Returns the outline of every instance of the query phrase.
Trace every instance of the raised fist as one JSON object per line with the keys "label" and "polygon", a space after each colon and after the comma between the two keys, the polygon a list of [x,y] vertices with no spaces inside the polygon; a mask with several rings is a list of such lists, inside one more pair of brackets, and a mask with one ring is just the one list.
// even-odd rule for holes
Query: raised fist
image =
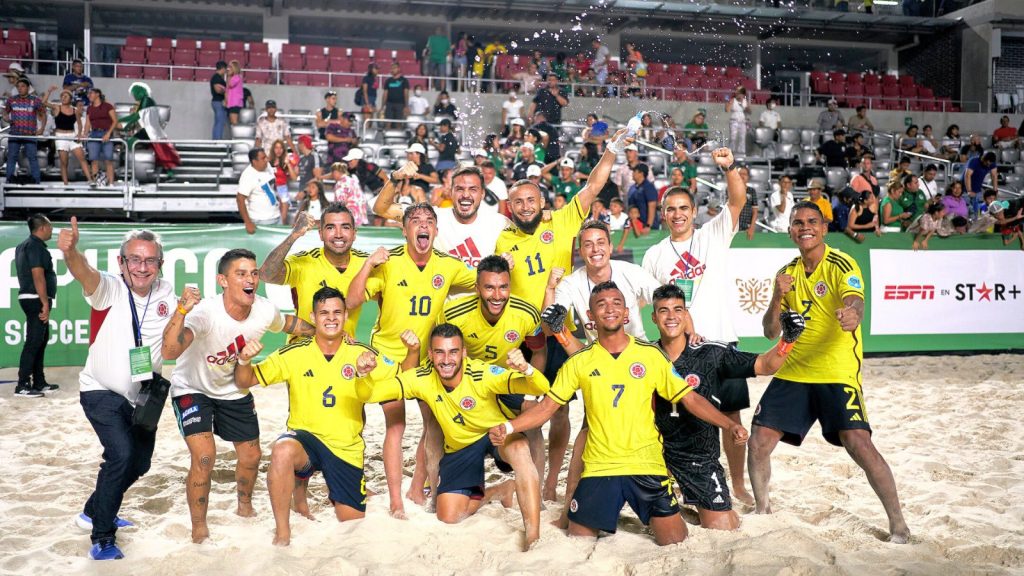
{"label": "raised fist", "polygon": [[728,168],[733,165],[734,159],[732,151],[726,147],[722,147],[712,151],[712,156],[716,164],[717,165],[722,168]]}
{"label": "raised fist", "polygon": [[374,370],[377,365],[376,354],[370,351],[364,351],[357,359],[356,368],[357,376],[361,377],[365,376]]}
{"label": "raised fist", "polygon": [[782,339],[786,342],[791,343],[795,342],[805,329],[805,319],[800,313],[788,311],[790,312],[780,312],[780,321],[782,328]]}
{"label": "raised fist", "polygon": [[257,356],[262,351],[263,347],[262,343],[258,340],[252,340],[247,342],[238,355],[238,359],[246,362]]}
{"label": "raised fist", "polygon": [[293,227],[293,233],[294,233],[300,236],[304,235],[308,231],[319,227],[319,222],[311,217],[307,212],[301,211],[296,215]]}
{"label": "raised fist", "polygon": [[63,253],[73,252],[76,248],[79,236],[77,217],[72,216],[70,223],[71,229],[61,229],[59,232],[57,246]]}
{"label": "raised fist", "polygon": [[412,350],[419,350],[420,346],[420,341],[417,335],[412,330],[406,329],[400,335],[400,339],[407,349]]}
{"label": "raised fist", "polygon": [[371,264],[371,266],[375,267],[388,261],[389,257],[389,252],[386,248],[382,247],[378,247],[370,256],[367,261]]}
{"label": "raised fist", "polygon": [[794,279],[791,275],[783,273],[776,276],[776,290],[782,297],[792,290]]}
{"label": "raised fist", "polygon": [[557,334],[563,330],[564,323],[567,316],[568,310],[563,306],[558,304],[554,304],[544,309],[541,315],[541,319],[544,324],[547,325],[551,332]]}
{"label": "raised fist", "polygon": [[530,365],[525,359],[524,355],[517,347],[508,352],[506,364],[509,368],[524,373],[529,369]]}
{"label": "raised fist", "polygon": [[200,290],[196,287],[185,287],[185,288],[178,302],[179,306],[189,313],[201,299]]}

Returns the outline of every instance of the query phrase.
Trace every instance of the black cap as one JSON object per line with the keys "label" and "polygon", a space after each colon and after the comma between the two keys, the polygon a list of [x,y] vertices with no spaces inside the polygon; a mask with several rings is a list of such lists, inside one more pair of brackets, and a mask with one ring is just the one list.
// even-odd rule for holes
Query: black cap
{"label": "black cap", "polygon": [[218,60],[215,65],[215,69],[219,69],[228,67],[226,62],[222,60]]}
{"label": "black cap", "polygon": [[270,99],[265,102],[265,108],[271,108],[269,107],[277,108],[277,105],[275,100]]}
{"label": "black cap", "polygon": [[440,122],[439,124],[444,126],[448,126],[450,127],[452,123],[450,119],[446,118],[443,118]]}

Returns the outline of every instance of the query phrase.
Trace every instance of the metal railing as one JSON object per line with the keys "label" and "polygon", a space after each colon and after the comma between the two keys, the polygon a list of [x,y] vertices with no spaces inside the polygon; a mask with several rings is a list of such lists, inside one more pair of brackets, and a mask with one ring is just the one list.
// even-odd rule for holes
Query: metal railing
{"label": "metal railing", "polygon": [[[101,138],[81,137],[74,137],[74,141],[81,143],[87,154],[88,150],[86,144],[90,142],[110,143],[115,144],[115,159],[120,154],[121,164],[126,170],[124,185],[128,185],[127,170],[127,142],[124,138],[112,137],[105,141]],[[14,135],[9,133],[10,125],[0,130],[0,141],[4,142],[2,147],[4,151],[3,162],[6,167],[7,140],[33,140],[41,142],[64,140],[69,139],[53,135]],[[117,188],[112,181],[104,188]],[[10,185],[11,174],[6,174],[7,184]],[[87,162],[101,162],[87,157]],[[69,154],[69,169],[72,165],[71,158]]]}
{"label": "metal railing", "polygon": [[[136,149],[140,145],[167,144],[176,145],[180,144],[193,145],[203,145],[209,148],[224,148],[225,155],[220,160],[218,169],[222,171],[227,160],[230,164],[233,152],[233,147],[238,144],[252,144],[247,140],[234,139],[226,140],[184,139],[166,139],[157,141],[143,140],[133,140],[130,147],[130,166],[126,164],[126,182],[130,181],[134,185],[138,185]],[[129,204],[134,195],[133,190],[129,190],[127,197]],[[157,191],[159,191],[160,181],[159,176],[155,181]],[[217,187],[221,183],[218,175]]]}
{"label": "metal railing", "polygon": [[[982,104],[976,101],[957,100],[935,97],[928,98],[873,95],[849,95],[813,92],[811,88],[807,87],[804,93],[805,97],[804,104],[811,106],[816,101],[824,101],[834,98],[837,102],[862,104],[873,110],[883,110],[917,112],[952,112],[959,111],[973,113],[982,113]],[[924,109],[923,105],[927,105],[929,109]]]}

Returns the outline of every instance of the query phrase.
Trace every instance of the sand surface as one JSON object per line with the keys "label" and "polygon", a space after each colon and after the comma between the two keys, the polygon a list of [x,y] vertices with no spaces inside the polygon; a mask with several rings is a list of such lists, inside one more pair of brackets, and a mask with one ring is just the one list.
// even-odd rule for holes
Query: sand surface
{"label": "sand surface", "polygon": [[[865,370],[865,392],[876,444],[893,468],[913,540],[905,547],[885,543],[887,519],[862,473],[843,451],[824,443],[816,426],[801,449],[781,445],[774,458],[773,516],[754,516],[741,509],[742,526],[735,532],[714,532],[691,526],[687,542],[659,549],[627,507],[617,533],[592,542],[577,541],[546,524],[561,510],[561,504],[548,504],[540,541],[528,553],[517,552],[523,526],[517,510],[490,504],[462,525],[446,526],[409,501],[406,521],[389,518],[380,449],[384,433],[383,416],[376,407],[367,407],[367,485],[379,495],[370,500],[366,519],[341,525],[334,519],[320,475],[311,482],[311,502],[317,522],[294,517],[291,548],[271,547],[273,523],[265,482],[271,441],[284,429],[288,400],[283,385],[255,391],[265,452],[254,498],[257,518],[235,517],[234,454],[229,443],[219,442],[210,511],[211,541],[192,545],[184,488],[189,456],[168,408],[164,412],[151,471],[127,493],[121,514],[139,525],[117,535],[128,559],[99,564],[88,560],[89,537],[71,523],[93,488],[102,449],[78,404],[77,368],[49,369],[49,381],[62,384],[62,390],[46,399],[14,399],[12,384],[0,385],[0,451],[5,457],[0,481],[0,574],[242,574],[333,574],[701,574],[786,575],[853,574],[1011,574],[1024,572],[1024,359],[1020,355],[868,359]],[[411,403],[404,451],[408,484],[420,424],[419,413]],[[769,381],[765,377],[750,383],[755,404]],[[573,435],[579,427],[581,410],[573,406]],[[14,379],[15,370],[0,370],[0,380]],[[493,469],[489,480],[502,478]],[[748,425],[752,411],[742,414]]]}

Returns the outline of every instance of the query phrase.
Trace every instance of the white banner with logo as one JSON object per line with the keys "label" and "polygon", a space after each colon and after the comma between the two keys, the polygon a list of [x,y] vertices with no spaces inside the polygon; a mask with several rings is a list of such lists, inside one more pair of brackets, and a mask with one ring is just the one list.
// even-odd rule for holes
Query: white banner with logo
{"label": "white banner with logo", "polygon": [[1024,332],[1024,255],[1019,251],[983,251],[979,250],[910,252],[905,250],[870,250],[871,281],[870,289],[871,315],[871,331],[872,335],[1019,333]]}
{"label": "white banner with logo", "polygon": [[[795,247],[782,249],[768,248],[734,249],[729,251],[729,272],[731,280],[731,289],[735,290],[731,300],[737,303],[734,313],[734,328],[739,337],[763,337],[762,319],[771,299],[774,279],[779,270],[800,254]],[[698,334],[701,327],[697,326]]]}

